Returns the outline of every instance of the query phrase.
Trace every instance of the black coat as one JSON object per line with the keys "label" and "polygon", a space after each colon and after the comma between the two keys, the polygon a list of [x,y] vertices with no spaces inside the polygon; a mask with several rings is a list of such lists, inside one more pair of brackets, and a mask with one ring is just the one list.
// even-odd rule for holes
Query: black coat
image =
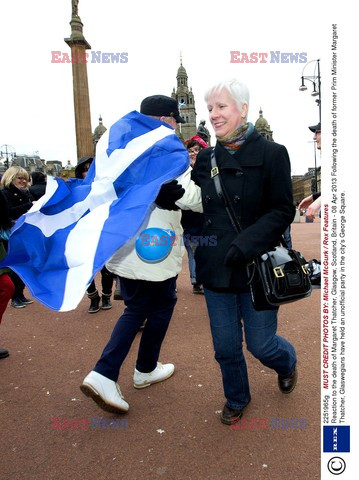
{"label": "black coat", "polygon": [[202,213],[196,212],[189,210],[182,210],[182,214],[181,223],[185,234],[196,236],[200,235],[202,230],[203,225],[204,217]]}
{"label": "black coat", "polygon": [[12,225],[12,223],[9,214],[7,202],[3,194],[3,190],[1,188],[0,193],[0,228],[5,229],[3,230],[11,229]]}
{"label": "black coat", "polygon": [[8,187],[4,187],[2,190],[2,193],[7,203],[9,215],[12,221],[17,220],[20,216],[28,211],[33,205],[32,201],[33,199],[31,195],[28,190],[20,190],[12,184]]}
{"label": "black coat", "polygon": [[287,226],[292,222],[295,212],[293,203],[289,156],[284,146],[266,140],[255,130],[233,156],[218,141],[215,148],[215,154],[221,178],[233,206],[243,231],[238,235],[231,223],[227,213],[216,192],[211,173],[210,157],[212,149],[202,150],[197,157],[192,176],[193,180],[201,187],[204,213],[205,217],[201,244],[196,250],[197,281],[208,288],[236,291],[247,289],[247,278],[245,266],[238,268],[224,266],[225,257],[232,243],[237,246],[246,262],[251,262],[255,256],[276,245]]}
{"label": "black coat", "polygon": [[44,183],[38,183],[34,184],[29,187],[29,191],[34,200],[38,200],[39,199],[45,194],[46,188],[46,182],[42,182]]}
{"label": "black coat", "polygon": [[[2,193],[4,191],[0,189],[0,229],[7,230],[11,229],[12,224],[9,216],[7,204],[5,199]],[[0,237],[0,260],[2,260],[6,255],[7,243],[9,242],[2,240]],[[8,268],[0,268],[0,275],[11,272]]]}

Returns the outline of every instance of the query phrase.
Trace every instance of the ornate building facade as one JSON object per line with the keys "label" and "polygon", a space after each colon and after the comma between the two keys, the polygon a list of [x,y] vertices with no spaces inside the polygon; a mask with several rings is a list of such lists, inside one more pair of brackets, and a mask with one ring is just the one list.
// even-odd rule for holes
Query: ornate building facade
{"label": "ornate building facade", "polygon": [[261,107],[259,113],[259,117],[256,122],[255,125],[256,130],[265,138],[270,141],[274,141],[273,138],[273,132],[270,128],[270,126],[267,121],[263,116],[263,112]]}
{"label": "ornate building facade", "polygon": [[103,134],[105,133],[107,129],[103,124],[101,114],[99,117],[99,125],[96,127],[92,136],[94,148],[94,156],[96,152],[96,147],[98,142]]}
{"label": "ornate building facade", "polygon": [[184,141],[186,141],[197,133],[196,120],[196,115],[194,95],[192,91],[192,87],[188,88],[188,76],[186,71],[182,64],[182,59],[177,72],[177,89],[173,88],[173,92],[170,96],[176,100],[179,106],[180,115],[185,119],[186,123],[179,126],[178,136]]}

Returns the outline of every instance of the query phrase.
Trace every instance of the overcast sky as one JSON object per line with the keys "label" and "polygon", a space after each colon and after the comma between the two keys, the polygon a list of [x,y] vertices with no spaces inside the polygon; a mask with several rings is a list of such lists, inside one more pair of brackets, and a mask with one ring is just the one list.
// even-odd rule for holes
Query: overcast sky
{"label": "overcast sky", "polygon": [[[247,84],[251,93],[249,119],[253,123],[258,119],[260,106],[274,133],[274,140],[285,145],[291,158],[293,174],[302,174],[314,165],[314,147],[308,126],[318,123],[319,111],[311,93],[311,83],[307,80],[308,92],[299,92],[303,66],[306,77],[314,75],[315,62],[305,66],[310,61],[321,58],[322,84],[324,88],[330,71],[324,60],[330,51],[332,21],[324,9],[320,12],[313,9],[314,2],[253,2],[223,1],[211,6],[207,3],[184,0],[175,2],[138,0],[134,2],[79,0],[79,14],[84,25],[84,36],[91,46],[88,68],[92,130],[97,126],[100,113],[107,128],[120,117],[138,108],[143,97],[158,93],[170,95],[175,84],[181,53],[188,76],[188,83],[195,94],[197,121],[204,119],[210,128],[203,93],[215,81],[234,76]],[[63,38],[70,36],[71,0],[48,1],[44,0],[23,1],[6,2],[2,8],[2,36],[8,46],[2,53],[1,81],[2,85],[0,147],[5,144],[13,146],[17,154],[32,154],[36,152],[46,160],[76,161],[75,129],[72,84],[72,65],[67,63],[52,63],[52,52],[57,51],[69,54],[70,50]],[[231,63],[231,51],[268,54],[266,63]],[[127,63],[91,63],[92,51],[127,54]],[[271,51],[283,53],[300,53],[304,63],[270,63]],[[321,2],[329,9],[331,2]],[[317,154],[317,165],[322,162]]]}

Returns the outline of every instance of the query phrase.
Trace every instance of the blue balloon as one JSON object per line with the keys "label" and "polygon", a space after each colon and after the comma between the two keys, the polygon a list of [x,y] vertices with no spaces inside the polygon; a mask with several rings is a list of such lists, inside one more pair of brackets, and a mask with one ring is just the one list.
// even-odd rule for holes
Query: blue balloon
{"label": "blue balloon", "polygon": [[169,255],[176,240],[176,236],[174,231],[154,227],[146,229],[141,232],[136,240],[136,252],[141,260],[147,263],[158,263],[164,260]]}

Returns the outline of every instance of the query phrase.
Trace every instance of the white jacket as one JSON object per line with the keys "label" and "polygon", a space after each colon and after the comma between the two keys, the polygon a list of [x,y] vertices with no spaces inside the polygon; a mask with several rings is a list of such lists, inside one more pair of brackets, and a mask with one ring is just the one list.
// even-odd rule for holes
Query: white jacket
{"label": "white jacket", "polygon": [[[182,235],[183,231],[181,224],[181,210],[176,211],[164,210],[152,204],[150,213],[148,217],[142,225],[138,234],[149,228],[157,228],[174,231],[176,238],[169,254],[165,259],[156,263],[149,263],[141,259],[138,254],[136,248],[136,243],[137,235],[114,254],[109,260],[106,265],[107,269],[114,274],[130,279],[135,279],[151,281],[162,281],[175,276],[181,271],[184,252],[184,247]],[[185,193],[181,199],[175,203],[181,209],[189,209],[198,212],[203,212],[201,197],[201,189],[191,179],[191,174],[192,168],[187,168],[189,169],[177,178],[178,183],[185,189]]]}

